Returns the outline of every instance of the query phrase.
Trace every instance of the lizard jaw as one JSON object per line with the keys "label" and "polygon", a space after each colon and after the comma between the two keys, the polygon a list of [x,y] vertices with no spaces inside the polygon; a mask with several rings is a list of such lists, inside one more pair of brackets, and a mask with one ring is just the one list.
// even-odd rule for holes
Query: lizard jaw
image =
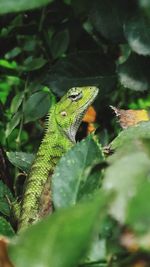
{"label": "lizard jaw", "polygon": [[92,104],[96,97],[98,93],[98,91],[97,89],[93,95],[90,100],[85,103],[84,106],[82,106],[79,110],[78,116],[77,116],[75,121],[71,126],[66,133],[67,133],[67,135],[71,141],[71,142],[76,143],[75,137],[79,127],[82,121],[83,117],[85,114],[89,106]]}

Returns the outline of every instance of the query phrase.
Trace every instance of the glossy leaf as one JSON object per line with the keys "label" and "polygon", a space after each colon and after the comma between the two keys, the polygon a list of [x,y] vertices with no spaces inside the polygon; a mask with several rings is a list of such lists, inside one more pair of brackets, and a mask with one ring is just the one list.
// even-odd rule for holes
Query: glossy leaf
{"label": "glossy leaf", "polygon": [[28,172],[35,157],[34,154],[27,153],[23,152],[7,152],[7,156],[9,160],[13,165],[26,172]]}
{"label": "glossy leaf", "polygon": [[25,102],[24,109],[25,123],[32,121],[33,121],[42,117],[47,114],[50,107],[50,97],[49,93],[41,91],[39,91],[30,96],[26,103]]}
{"label": "glossy leaf", "polygon": [[135,126],[131,127],[120,132],[120,133],[111,143],[111,148],[114,149],[115,149],[123,145],[123,144],[127,144],[135,139],[136,136],[136,139],[145,138],[150,138],[150,122],[142,122]]}
{"label": "glossy leaf", "polygon": [[129,58],[122,64],[118,66],[118,71],[120,82],[126,87],[136,91],[144,91],[149,89],[150,75],[150,60],[148,57],[140,56],[135,54],[131,54]]}
{"label": "glossy leaf", "polygon": [[94,140],[90,135],[86,139],[81,142],[76,144],[70,151],[61,158],[55,170],[52,180],[52,190],[53,200],[55,208],[66,207],[70,206],[75,205],[78,200],[88,197],[95,192],[95,190],[99,188],[100,184],[100,171],[97,170],[97,173],[90,174],[92,169],[97,163],[103,162],[104,159],[102,151],[100,147]]}
{"label": "glossy leaf", "polygon": [[139,14],[136,14],[135,16],[130,19],[127,20],[124,27],[125,35],[132,50],[141,55],[147,56],[145,55],[150,55],[150,23],[149,19],[148,19],[143,16]]}
{"label": "glossy leaf", "polygon": [[18,92],[20,93],[16,94],[12,100],[11,104],[10,109],[12,113],[16,113],[18,110],[18,109],[20,106],[23,100],[24,96],[24,92]]}
{"label": "glossy leaf", "polygon": [[8,137],[16,127],[19,123],[21,119],[21,113],[18,111],[12,118],[10,122],[8,122],[6,130],[5,134],[6,132],[6,137]]}
{"label": "glossy leaf", "polygon": [[95,1],[92,9],[91,10],[90,18],[93,24],[97,30],[98,31],[106,38],[112,41],[113,42],[125,42],[123,31],[123,24],[126,17],[129,11],[129,2],[127,1],[118,0],[112,1],[107,0],[103,1],[97,1],[99,0]]}

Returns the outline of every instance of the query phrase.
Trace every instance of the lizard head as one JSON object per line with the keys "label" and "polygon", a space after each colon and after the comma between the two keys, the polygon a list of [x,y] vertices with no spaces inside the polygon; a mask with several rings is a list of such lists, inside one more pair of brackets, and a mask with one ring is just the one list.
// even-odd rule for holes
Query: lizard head
{"label": "lizard head", "polygon": [[55,117],[58,125],[62,130],[69,138],[72,142],[75,142],[75,136],[84,115],[86,111],[96,97],[98,93],[98,88],[94,86],[88,86],[86,87],[74,87],[69,90],[61,99],[56,105],[55,108]]}

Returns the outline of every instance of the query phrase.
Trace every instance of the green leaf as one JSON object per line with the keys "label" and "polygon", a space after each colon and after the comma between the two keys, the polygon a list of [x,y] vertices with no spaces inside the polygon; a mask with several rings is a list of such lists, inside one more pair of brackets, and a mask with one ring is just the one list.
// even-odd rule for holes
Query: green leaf
{"label": "green leaf", "polygon": [[146,8],[150,7],[150,3],[149,0],[138,0],[140,6],[141,4],[141,7],[145,7]]}
{"label": "green leaf", "polygon": [[142,12],[143,10],[145,14],[149,16],[150,16],[150,1],[148,0],[138,0],[139,5],[142,10]]}
{"label": "green leaf", "polygon": [[[118,160],[113,161],[110,165],[106,170],[103,184],[102,189],[106,193],[111,194],[109,193],[114,193],[114,198],[110,205],[109,212],[116,220],[123,224],[129,223],[129,221],[127,213],[130,208],[130,204],[132,200],[138,194],[140,187],[141,189],[142,184],[146,183],[150,173],[150,160],[149,156],[141,146],[138,142],[136,144],[130,152],[123,153],[125,147],[121,147],[122,151]],[[134,138],[137,137],[135,133]],[[127,144],[130,146],[130,143]]]}
{"label": "green leaf", "polygon": [[52,180],[52,189],[53,201],[55,208],[66,207],[70,206],[75,205],[78,200],[88,197],[91,194],[95,192],[95,190],[99,188],[100,184],[100,170],[96,174],[90,175],[92,168],[98,163],[104,160],[102,152],[99,146],[90,135],[86,139],[77,144],[66,154],[61,158],[55,170]]}
{"label": "green leaf", "polygon": [[136,91],[142,91],[147,90],[149,89],[150,77],[150,58],[148,57],[140,56],[135,54],[131,54],[127,61],[122,64],[118,66],[118,71],[120,82],[126,87]]}
{"label": "green leaf", "polygon": [[18,109],[20,106],[23,100],[24,96],[24,92],[18,92],[20,93],[16,94],[12,100],[10,108],[10,110],[12,113],[16,113],[18,110]]}
{"label": "green leaf", "polygon": [[12,194],[7,186],[1,181],[0,182],[0,212],[5,215],[8,216],[10,215],[10,208],[9,201],[11,202],[13,201],[13,197]]}
{"label": "green leaf", "polygon": [[150,207],[148,199],[149,199],[150,193],[150,185],[149,176],[147,180],[148,181],[146,181],[140,185],[137,192],[133,197],[129,203],[127,211],[126,220],[127,224],[132,226],[130,227],[139,234],[144,233],[146,232],[147,234],[150,230],[150,216],[149,218],[150,211]]}
{"label": "green leaf", "polygon": [[1,0],[0,3],[0,13],[3,14],[11,12],[17,12],[21,11],[28,10],[42,6],[52,2],[54,0],[29,0],[31,1],[25,0],[19,0],[16,4],[16,1],[14,0]]}
{"label": "green leaf", "polygon": [[0,100],[4,105],[10,92],[12,88],[11,87],[7,81],[6,79],[1,79],[0,86]]}
{"label": "green leaf", "polygon": [[[106,240],[102,239],[97,235],[96,234],[96,238],[95,236],[91,245],[90,249],[87,254],[84,261],[84,267],[86,262],[88,264],[95,262],[98,262],[106,260],[107,255],[106,244]],[[93,267],[93,264],[91,264],[92,266]]]}
{"label": "green leaf", "polygon": [[2,217],[0,217],[0,235],[7,236],[7,237],[11,237],[15,235],[14,231],[10,224],[6,221],[7,220]]}
{"label": "green leaf", "polygon": [[5,135],[6,133],[6,138],[7,138],[19,123],[21,119],[21,115],[23,115],[19,112],[17,112],[12,118],[10,122],[8,123],[7,124],[6,130]]}
{"label": "green leaf", "polygon": [[7,152],[7,156],[10,162],[15,166],[26,172],[28,172],[35,157],[34,154],[27,153],[23,152]]}
{"label": "green leaf", "polygon": [[132,49],[132,50],[141,55],[147,56],[145,55],[150,55],[150,20],[143,16],[139,14],[135,14],[137,15],[132,16],[132,18],[127,20],[125,24],[124,30],[125,32],[125,36],[127,39],[129,44]]}
{"label": "green leaf", "polygon": [[97,51],[96,52],[90,51],[83,51],[85,52],[80,52],[68,55],[64,59],[60,59],[51,69],[45,79],[45,82],[57,95],[62,96],[69,88],[77,86],[93,85],[95,85],[100,88],[101,88],[106,95],[108,91],[113,88],[114,84],[116,83],[116,79],[115,66],[113,61],[110,62],[109,58],[103,54]]}
{"label": "green leaf", "polygon": [[34,121],[42,117],[47,114],[50,107],[51,102],[50,98],[50,94],[47,92],[40,91],[31,95],[27,101],[24,106],[24,111],[25,123],[32,121]]}
{"label": "green leaf", "polygon": [[31,56],[29,57],[25,60],[23,64],[24,64],[22,68],[23,68],[24,71],[30,71],[28,72],[32,71],[37,70],[41,68],[46,64],[47,60],[42,57],[42,56],[38,58],[34,58]]}
{"label": "green leaf", "polygon": [[63,30],[65,31],[58,32],[53,38],[51,44],[51,52],[54,59],[56,59],[58,57],[62,56],[66,51],[68,47],[69,43],[69,34],[68,30]]}
{"label": "green leaf", "polygon": [[21,52],[21,48],[19,47],[14,47],[13,49],[5,54],[5,58],[8,59],[12,59],[19,55]]}
{"label": "green leaf", "polygon": [[14,70],[18,68],[18,66],[16,62],[17,61],[12,61],[10,62],[4,59],[0,59],[0,66],[7,69],[13,69],[11,70],[15,69]]}
{"label": "green leaf", "polygon": [[120,55],[118,59],[118,63],[121,64],[125,62],[128,58],[131,53],[131,49],[129,45],[128,44],[124,44],[119,46],[120,48]]}
{"label": "green leaf", "polygon": [[107,201],[107,197],[102,195],[95,198],[92,201],[82,204],[74,206],[76,207],[60,210],[56,212],[52,215],[21,233],[17,238],[13,240],[13,243],[9,245],[9,255],[12,261],[15,266],[24,267],[34,267],[39,266],[46,267],[50,266],[57,267],[70,267],[77,266],[80,260],[84,255],[91,239],[93,233],[104,215]]}
{"label": "green leaf", "polygon": [[27,144],[27,143],[29,139],[29,136],[27,132],[27,131],[22,130],[20,134],[20,129],[16,128],[15,128],[11,134],[11,135],[8,136],[7,141],[8,146],[9,150],[11,150],[15,151],[16,149],[16,145],[19,140],[18,139],[18,135],[21,143],[21,145],[23,145]]}
{"label": "green leaf", "polygon": [[103,1],[96,0],[94,3],[93,7],[91,10],[90,15],[90,19],[97,31],[98,31],[106,38],[114,42],[125,42],[125,40],[123,32],[123,24],[126,17],[129,12],[129,7],[128,9],[129,4],[128,1],[124,1],[116,0],[112,1],[108,0]]}
{"label": "green leaf", "polygon": [[32,71],[37,70],[41,68],[46,64],[47,60],[41,56],[42,57],[36,58],[34,58],[31,56],[27,58],[24,62],[23,70],[26,71]]}
{"label": "green leaf", "polygon": [[137,125],[138,126],[129,127],[129,128],[122,131],[120,133],[111,143],[111,149],[115,149],[121,146],[123,146],[123,144],[125,144],[129,143],[129,142],[134,140],[135,138],[138,139],[150,138],[150,122],[142,122]]}

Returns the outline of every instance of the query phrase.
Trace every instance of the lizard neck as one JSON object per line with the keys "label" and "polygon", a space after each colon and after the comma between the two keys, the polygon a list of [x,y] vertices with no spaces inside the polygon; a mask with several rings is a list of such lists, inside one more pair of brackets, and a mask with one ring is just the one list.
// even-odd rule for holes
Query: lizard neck
{"label": "lizard neck", "polygon": [[[57,121],[55,117],[54,108],[53,108],[50,113],[48,117],[48,121],[47,122],[45,135],[41,144],[41,149],[45,148],[44,149],[44,151],[50,148],[51,147],[53,154],[60,152],[61,153],[61,146],[63,149],[62,154],[66,152],[75,142],[73,142],[66,133],[60,126]],[[48,148],[47,146],[48,144]],[[56,148],[55,146],[56,144]],[[63,155],[59,155],[61,156]]]}

